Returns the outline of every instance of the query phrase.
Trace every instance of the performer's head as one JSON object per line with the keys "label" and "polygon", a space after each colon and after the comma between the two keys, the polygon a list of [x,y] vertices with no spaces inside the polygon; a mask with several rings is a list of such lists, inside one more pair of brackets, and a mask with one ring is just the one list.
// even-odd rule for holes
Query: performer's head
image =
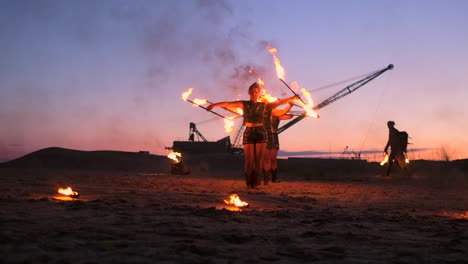
{"label": "performer's head", "polygon": [[260,89],[260,84],[258,82],[254,82],[251,86],[250,84],[249,91],[249,95],[252,91],[252,90],[256,89]]}
{"label": "performer's head", "polygon": [[249,87],[249,88],[248,92],[250,96],[250,99],[256,102],[259,99],[260,95],[260,85],[256,82]]}

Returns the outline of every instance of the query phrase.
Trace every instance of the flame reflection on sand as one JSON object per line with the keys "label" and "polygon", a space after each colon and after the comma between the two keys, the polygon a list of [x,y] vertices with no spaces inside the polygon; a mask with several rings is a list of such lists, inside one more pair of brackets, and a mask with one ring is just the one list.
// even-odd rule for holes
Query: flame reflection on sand
{"label": "flame reflection on sand", "polygon": [[62,201],[73,201],[78,199],[74,198],[73,198],[69,196],[57,195],[55,196],[53,196],[52,199]]}

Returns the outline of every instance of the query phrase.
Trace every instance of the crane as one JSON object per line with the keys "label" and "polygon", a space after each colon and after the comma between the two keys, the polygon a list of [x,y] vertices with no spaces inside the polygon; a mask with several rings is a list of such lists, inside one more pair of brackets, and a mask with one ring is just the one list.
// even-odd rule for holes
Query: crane
{"label": "crane", "polygon": [[[374,79],[388,70],[392,70],[394,68],[394,64],[390,64],[385,68],[377,71],[364,78],[349,85],[326,99],[320,103],[312,107],[312,110],[318,110],[351,93],[358,89],[369,82]],[[295,124],[307,116],[305,112],[299,116],[289,122],[278,129],[278,134],[284,131],[288,128]]]}
{"label": "crane", "polygon": [[201,137],[202,141],[207,142],[207,139],[197,130],[196,125],[195,123],[191,122],[190,121],[189,128],[189,137],[188,141],[189,141],[193,142],[195,139],[195,134],[197,137],[197,142],[198,140],[199,142]]}

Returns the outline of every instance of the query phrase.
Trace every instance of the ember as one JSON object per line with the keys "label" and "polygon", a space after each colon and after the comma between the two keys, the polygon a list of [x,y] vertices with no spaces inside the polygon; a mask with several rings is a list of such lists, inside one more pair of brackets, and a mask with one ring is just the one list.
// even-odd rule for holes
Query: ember
{"label": "ember", "polygon": [[73,198],[77,198],[81,195],[78,192],[74,191],[73,191],[71,187],[69,187],[65,189],[61,188],[58,189],[58,193],[59,193],[66,196]]}

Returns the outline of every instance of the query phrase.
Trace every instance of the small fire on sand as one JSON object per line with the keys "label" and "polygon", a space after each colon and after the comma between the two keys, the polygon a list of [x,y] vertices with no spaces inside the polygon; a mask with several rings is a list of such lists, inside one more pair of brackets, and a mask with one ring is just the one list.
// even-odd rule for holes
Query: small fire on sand
{"label": "small fire on sand", "polygon": [[183,163],[182,162],[182,154],[178,152],[175,152],[171,150],[168,154],[167,157],[173,161],[172,165],[171,166],[171,174],[184,174],[182,175],[190,174],[190,169],[185,167]]}
{"label": "small fire on sand", "polygon": [[175,163],[179,163],[181,160],[181,153],[177,152],[174,152],[172,151],[168,153],[167,157],[174,161]]}
{"label": "small fire on sand", "polygon": [[248,203],[241,200],[237,194],[231,194],[230,197],[229,202],[228,200],[224,200],[224,202],[228,205],[233,205],[236,207],[230,208],[225,208],[232,211],[239,211],[244,208],[248,208],[249,206],[249,204]]}
{"label": "small fire on sand", "polygon": [[77,198],[81,195],[76,191],[73,191],[71,187],[67,187],[66,189],[60,188],[58,189],[58,193],[65,196],[72,198]]}

